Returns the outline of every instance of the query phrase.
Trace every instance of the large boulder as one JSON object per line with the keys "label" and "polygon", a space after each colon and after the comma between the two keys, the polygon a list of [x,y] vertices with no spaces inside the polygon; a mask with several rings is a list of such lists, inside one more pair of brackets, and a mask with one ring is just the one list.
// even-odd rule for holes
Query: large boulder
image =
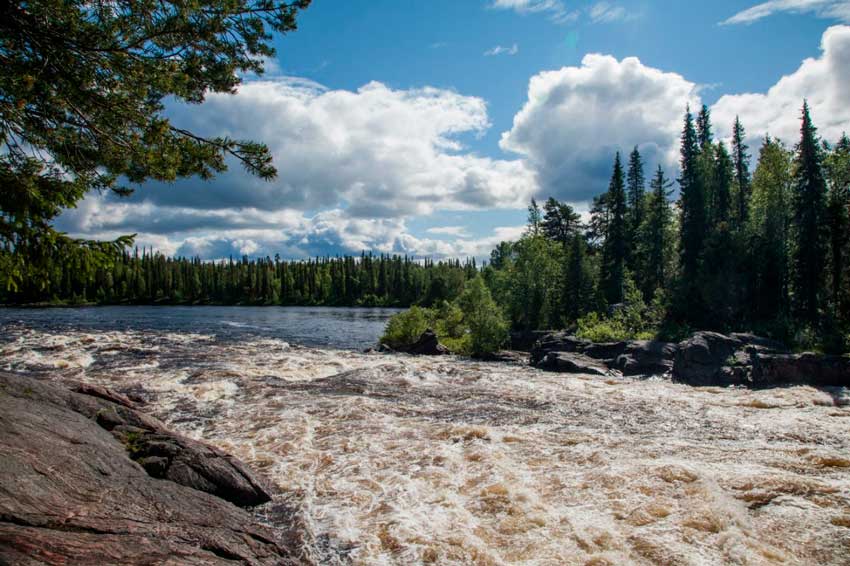
{"label": "large boulder", "polygon": [[698,332],[678,345],[672,370],[673,378],[678,381],[697,386],[725,386],[745,383],[747,380],[746,361],[735,355],[743,348],[744,343],[739,339],[714,332]]}
{"label": "large boulder", "polygon": [[537,365],[538,368],[553,372],[575,374],[581,374],[601,376],[608,376],[614,374],[604,363],[579,353],[569,352],[549,352]]}
{"label": "large boulder", "polygon": [[618,356],[611,366],[627,376],[652,376],[667,375],[671,373],[674,365],[674,358],[678,348],[676,344],[658,341],[634,341],[629,343],[624,353]]}
{"label": "large boulder", "polygon": [[[181,444],[182,436],[170,435],[161,423],[133,409],[112,392],[91,390],[92,395],[74,392],[56,383],[0,372],[0,487],[0,564],[234,564],[298,564],[296,533],[262,526],[249,513],[211,493],[151,476],[117,436],[116,431],[136,428],[146,434],[163,436],[166,443]],[[219,451],[210,448],[213,462],[223,457]],[[245,470],[238,464],[231,471],[239,475]],[[101,422],[110,423],[123,420],[108,430]],[[201,476],[204,466],[192,467]]]}
{"label": "large boulder", "polygon": [[439,342],[437,334],[432,330],[428,328],[415,343],[404,349],[404,352],[415,355],[436,356],[450,354],[449,350]]}
{"label": "large boulder", "polygon": [[593,344],[591,342],[577,338],[565,332],[553,332],[542,336],[537,342],[531,352],[531,363],[536,366],[551,352],[576,352],[580,353]]}

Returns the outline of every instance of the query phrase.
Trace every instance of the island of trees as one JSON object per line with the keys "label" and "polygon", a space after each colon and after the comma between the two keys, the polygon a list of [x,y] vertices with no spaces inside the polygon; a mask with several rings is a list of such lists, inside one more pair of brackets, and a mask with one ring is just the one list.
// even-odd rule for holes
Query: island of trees
{"label": "island of trees", "polygon": [[[819,139],[807,104],[803,104],[800,141],[790,150],[778,138],[764,138],[753,174],[742,122],[736,119],[730,147],[714,138],[710,112],[704,105],[696,117],[687,109],[681,136],[679,189],[676,204],[670,202],[673,184],[659,165],[648,180],[638,147],[625,160],[617,153],[608,190],[594,199],[589,223],[585,226],[570,206],[551,198],[541,207],[532,200],[526,233],[517,242],[503,242],[491,254],[490,260],[472,286],[477,302],[462,298],[434,309],[413,309],[396,317],[383,339],[400,348],[429,326],[457,350],[481,353],[498,348],[505,342],[508,328],[523,334],[534,330],[568,328],[587,340],[604,341],[659,337],[674,340],[696,329],[750,331],[776,338],[801,348],[846,352],[850,327],[850,139],[845,135],[833,145]],[[482,340],[474,336],[483,318],[500,330]]]}

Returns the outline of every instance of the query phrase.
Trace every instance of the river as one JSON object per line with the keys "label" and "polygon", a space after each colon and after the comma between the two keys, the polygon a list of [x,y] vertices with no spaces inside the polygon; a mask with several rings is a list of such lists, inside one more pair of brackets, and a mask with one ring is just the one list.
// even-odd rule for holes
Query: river
{"label": "river", "polygon": [[[318,564],[644,565],[801,564],[848,565],[850,557],[850,393],[802,387],[761,391],[688,387],[660,379],[640,380],[547,374],[531,368],[447,358],[433,359],[361,353],[360,349],[374,343],[391,311],[346,309],[122,308],[104,308],[0,312],[0,365],[4,370],[103,384],[147,400],[145,408],[175,429],[233,453],[275,483],[277,501],[304,530],[302,554]],[[259,509],[259,515],[275,522],[275,513]]]}

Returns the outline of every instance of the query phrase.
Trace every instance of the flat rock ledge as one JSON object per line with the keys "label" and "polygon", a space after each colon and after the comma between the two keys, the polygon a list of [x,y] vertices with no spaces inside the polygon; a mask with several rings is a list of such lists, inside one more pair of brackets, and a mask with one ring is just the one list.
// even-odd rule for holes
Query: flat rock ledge
{"label": "flat rock ledge", "polygon": [[809,353],[793,354],[781,343],[755,335],[741,333],[727,335],[705,331],[696,333],[680,343],[652,341],[640,341],[597,343],[582,340],[563,332],[554,332],[541,336],[531,351],[531,364],[541,369],[565,373],[579,373],[595,375],[617,374],[642,377],[659,376],[694,386],[741,386],[753,388],[764,388],[792,385],[808,385],[816,387],[850,388],[850,356],[834,356]]}
{"label": "flat rock ledge", "polygon": [[215,448],[171,432],[161,422],[139,411],[128,398],[98,386],[80,385],[72,389],[47,380],[0,372],[0,564],[32,565],[37,564],[234,564],[302,564],[292,549],[297,547],[297,534],[260,525],[250,513],[236,506],[254,506],[270,500],[269,489],[237,460]]}

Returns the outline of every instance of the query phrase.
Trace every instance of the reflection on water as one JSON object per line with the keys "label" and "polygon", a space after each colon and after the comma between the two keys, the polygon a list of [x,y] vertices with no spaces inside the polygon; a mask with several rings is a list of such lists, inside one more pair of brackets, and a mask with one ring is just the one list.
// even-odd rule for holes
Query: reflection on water
{"label": "reflection on water", "polygon": [[[0,345],[0,366],[8,370],[90,381],[146,397],[148,409],[178,430],[232,452],[269,477],[278,489],[277,501],[291,505],[305,530],[304,553],[319,564],[481,564],[485,565],[756,564],[847,564],[850,548],[850,409],[846,390],[823,391],[805,387],[759,391],[690,388],[660,380],[645,382],[553,375],[526,368],[445,359],[422,359],[293,346],[275,337],[247,334],[239,341],[200,331],[189,334],[165,329],[50,332],[24,323],[4,327],[6,342]],[[261,326],[255,319],[235,322]]]}

